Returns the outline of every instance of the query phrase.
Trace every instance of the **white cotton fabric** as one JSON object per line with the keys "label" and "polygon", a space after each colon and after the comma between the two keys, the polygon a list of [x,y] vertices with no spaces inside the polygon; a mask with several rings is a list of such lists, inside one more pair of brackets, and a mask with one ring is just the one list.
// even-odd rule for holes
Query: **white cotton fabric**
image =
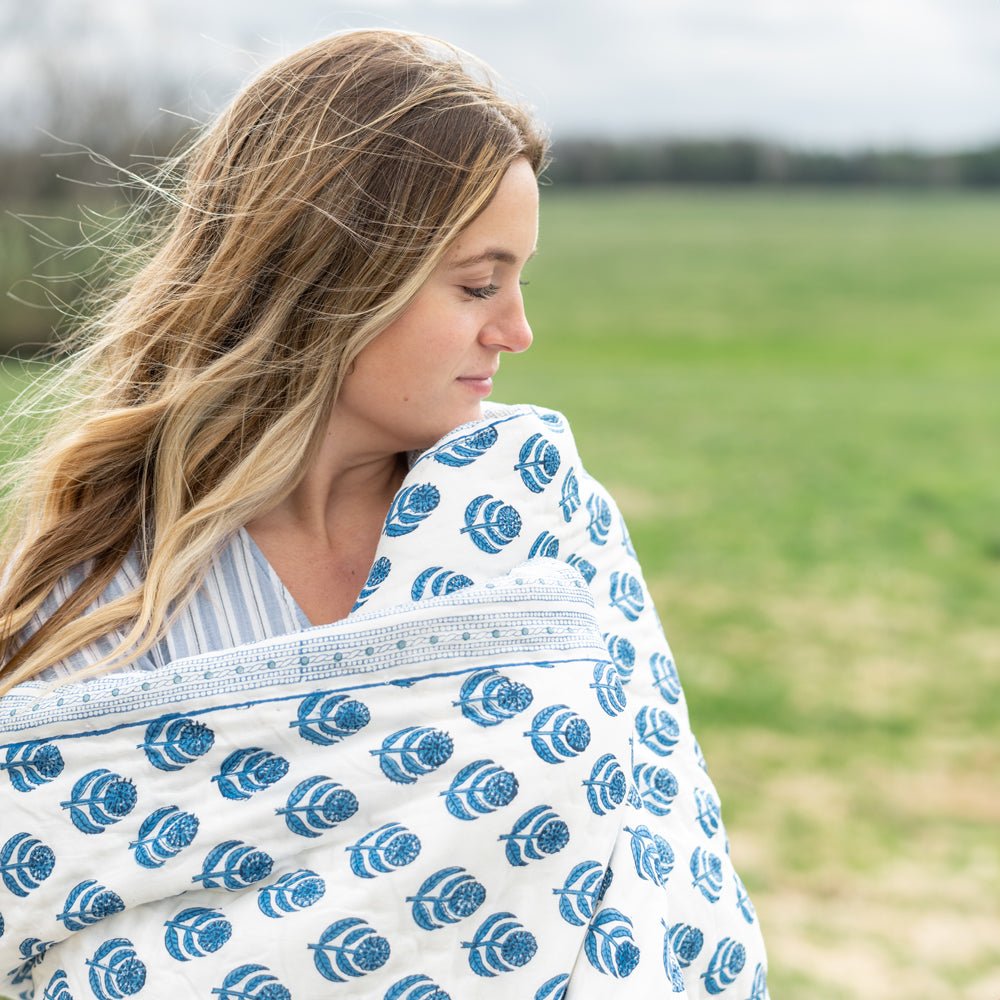
{"label": "white cotton fabric", "polygon": [[409,1000],[525,997],[536,1000],[662,996],[766,999],[766,957],[753,907],[731,863],[718,801],[690,726],[680,681],[620,515],[610,497],[583,469],[565,419],[549,410],[492,406],[482,421],[459,428],[415,461],[390,511],[371,573],[353,614],[340,623],[49,690],[43,682],[22,684],[0,702],[0,761],[7,779],[0,793],[0,973],[7,972],[10,996],[58,998],[194,996],[282,1000],[338,996]]}

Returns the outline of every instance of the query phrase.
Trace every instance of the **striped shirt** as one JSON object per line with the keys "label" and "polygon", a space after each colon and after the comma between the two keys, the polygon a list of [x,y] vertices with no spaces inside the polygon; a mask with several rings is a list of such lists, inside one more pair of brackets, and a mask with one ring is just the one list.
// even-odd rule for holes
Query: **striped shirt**
{"label": "striped shirt", "polygon": [[[213,559],[206,575],[189,604],[177,615],[164,636],[146,653],[130,662],[126,669],[153,669],[181,657],[228,648],[308,628],[311,624],[245,528],[240,528]],[[55,680],[67,677],[111,652],[116,643],[114,635],[95,642],[48,668],[38,676],[43,680]],[[85,579],[88,566],[81,564],[65,576],[56,586],[25,629],[24,638],[30,637]],[[90,607],[88,611],[111,602],[138,587],[142,579],[137,553],[131,552],[105,590]]]}
{"label": "striped shirt", "polygon": [[[207,574],[188,605],[174,619],[164,636],[150,650],[121,669],[133,670],[154,669],[182,657],[219,650],[305,629],[312,625],[245,528],[240,528],[211,561]],[[39,673],[39,680],[50,681],[70,677],[77,671],[103,658],[113,650],[121,634],[116,633],[93,643]],[[83,563],[68,573],[57,585],[24,629],[23,636],[27,641],[85,579],[89,566]],[[131,551],[108,586],[87,611],[108,603],[137,588],[143,578],[136,553]],[[511,407],[491,401],[482,405],[483,417],[504,416]],[[407,466],[411,469],[423,452],[406,452]]]}

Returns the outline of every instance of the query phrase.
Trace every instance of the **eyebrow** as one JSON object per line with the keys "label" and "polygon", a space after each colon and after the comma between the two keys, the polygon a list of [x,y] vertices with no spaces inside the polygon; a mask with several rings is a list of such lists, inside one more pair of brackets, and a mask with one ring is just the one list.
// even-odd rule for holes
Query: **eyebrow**
{"label": "eyebrow", "polygon": [[[520,259],[511,251],[500,248],[489,248],[481,253],[456,261],[451,265],[453,269],[461,269],[489,261],[502,263],[510,265],[516,265]],[[537,253],[537,249],[531,252],[527,259],[531,259]]]}

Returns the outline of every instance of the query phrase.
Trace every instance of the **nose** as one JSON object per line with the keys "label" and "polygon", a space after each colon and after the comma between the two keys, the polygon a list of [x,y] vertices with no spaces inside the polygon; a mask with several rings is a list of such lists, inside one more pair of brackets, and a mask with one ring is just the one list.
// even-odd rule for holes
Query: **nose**
{"label": "nose", "polygon": [[516,298],[504,312],[493,319],[483,330],[482,338],[483,342],[500,350],[515,353],[526,351],[530,347],[533,340],[533,334],[527,319],[521,294],[519,289]]}

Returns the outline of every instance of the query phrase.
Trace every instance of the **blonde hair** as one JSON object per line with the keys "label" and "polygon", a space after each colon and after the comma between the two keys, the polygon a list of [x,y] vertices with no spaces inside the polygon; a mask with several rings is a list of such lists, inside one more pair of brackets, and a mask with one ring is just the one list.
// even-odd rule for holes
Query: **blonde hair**
{"label": "blonde hair", "polygon": [[[480,63],[438,40],[383,29],[347,32],[313,43],[266,70],[241,91],[218,119],[167,165],[155,188],[173,205],[137,271],[109,291],[103,308],[74,335],[75,349],[53,392],[71,388],[42,444],[9,476],[10,508],[1,553],[7,572],[0,594],[0,693],[103,636],[121,638],[113,653],[78,676],[111,670],[149,649],[199,585],[215,551],[230,534],[286,497],[304,473],[353,358],[409,303],[455,236],[485,208],[508,167],[521,156],[540,174],[547,141],[524,109],[501,96]],[[63,575],[84,562],[90,570],[81,586],[24,642],[21,634]],[[139,589],[84,615],[135,547],[145,576]]]}

